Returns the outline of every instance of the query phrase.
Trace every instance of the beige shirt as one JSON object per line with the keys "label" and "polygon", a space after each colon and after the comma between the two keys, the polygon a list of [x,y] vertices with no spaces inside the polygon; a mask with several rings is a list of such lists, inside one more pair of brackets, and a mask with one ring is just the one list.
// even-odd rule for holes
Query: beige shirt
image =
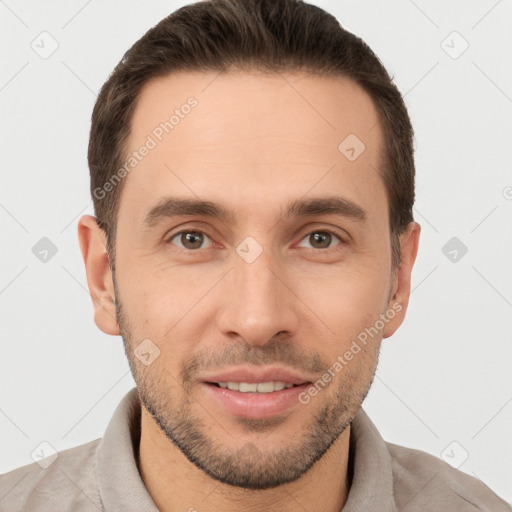
{"label": "beige shirt", "polygon": [[[103,438],[60,452],[52,464],[44,470],[39,464],[45,465],[42,461],[19,468],[0,476],[0,512],[60,512],[64,511],[83,512],[154,512],[158,510],[149,495],[139,474],[136,458],[140,436],[140,401],[135,387],[123,399],[114,413]],[[455,469],[446,463],[426,453],[385,442],[362,408],[352,422],[350,446],[354,463],[352,484],[343,512],[443,512],[474,511],[510,512],[512,508],[479,480]]]}

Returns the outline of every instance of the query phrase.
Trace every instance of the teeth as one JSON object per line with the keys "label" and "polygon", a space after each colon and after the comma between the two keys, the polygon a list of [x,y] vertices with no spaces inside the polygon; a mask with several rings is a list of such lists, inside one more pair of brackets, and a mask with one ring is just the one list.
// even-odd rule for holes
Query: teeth
{"label": "teeth", "polygon": [[293,384],[280,381],[268,381],[270,382],[257,383],[235,382],[220,382],[218,383],[221,388],[226,388],[232,390],[241,392],[264,393],[269,393],[286,389],[293,387]]}
{"label": "teeth", "polygon": [[247,383],[241,382],[239,385],[239,391],[242,392],[256,392],[258,387],[258,384],[256,383]]}
{"label": "teeth", "polygon": [[[257,386],[257,391],[260,393],[267,393],[272,392],[278,389],[275,382],[265,382],[263,383],[258,383]],[[284,388],[279,388],[282,389]]]}

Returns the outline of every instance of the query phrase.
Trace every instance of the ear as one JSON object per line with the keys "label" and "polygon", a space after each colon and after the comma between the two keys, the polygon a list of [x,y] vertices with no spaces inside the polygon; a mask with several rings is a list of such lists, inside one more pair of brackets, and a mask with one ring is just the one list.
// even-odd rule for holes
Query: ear
{"label": "ear", "polygon": [[120,329],[116,319],[115,296],[112,276],[108,254],[106,248],[106,234],[99,226],[95,217],[88,215],[83,215],[78,222],[78,237],[86,271],[88,285],[94,308],[94,320],[99,329],[109,335],[120,335]]}
{"label": "ear", "polygon": [[398,328],[403,322],[408,305],[411,288],[411,275],[414,263],[416,259],[418,249],[421,226],[416,222],[411,222],[404,233],[400,236],[401,262],[399,267],[394,272],[390,297],[388,304],[389,311],[393,310],[395,313],[394,317],[387,323],[383,331],[383,338],[391,337]]}

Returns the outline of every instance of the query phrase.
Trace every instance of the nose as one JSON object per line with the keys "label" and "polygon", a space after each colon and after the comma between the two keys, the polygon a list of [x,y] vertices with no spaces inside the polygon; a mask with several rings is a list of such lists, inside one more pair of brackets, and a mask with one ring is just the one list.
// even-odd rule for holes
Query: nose
{"label": "nose", "polygon": [[218,327],[224,335],[231,337],[240,337],[252,345],[261,345],[278,336],[284,338],[295,336],[298,324],[298,319],[296,307],[298,301],[287,281],[285,268],[272,263],[270,256],[265,255],[265,251],[254,261],[249,263],[240,257],[236,256],[233,268],[227,277],[218,310]]}

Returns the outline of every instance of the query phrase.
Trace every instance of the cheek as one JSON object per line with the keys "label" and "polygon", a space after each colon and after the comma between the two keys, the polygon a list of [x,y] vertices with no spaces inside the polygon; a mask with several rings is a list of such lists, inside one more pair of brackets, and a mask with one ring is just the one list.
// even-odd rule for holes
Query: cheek
{"label": "cheek", "polygon": [[156,328],[164,326],[168,329],[181,320],[205,295],[218,279],[217,274],[210,268],[197,266],[193,271],[185,265],[170,267],[168,262],[161,264],[153,258],[145,259],[141,257],[131,261],[127,259],[124,263],[122,277],[124,286],[120,287],[123,301],[129,308],[133,322],[139,325],[150,325]]}
{"label": "cheek", "polygon": [[354,324],[359,325],[375,321],[374,317],[378,316],[386,305],[389,292],[390,280],[385,272],[376,272],[375,269],[366,268],[362,270],[352,269],[347,271],[331,272],[329,276],[308,281],[302,285],[299,297],[304,297],[304,302],[313,309],[314,307],[318,308],[318,315],[322,318],[331,319],[332,323],[341,326]]}
{"label": "cheek", "polygon": [[128,280],[124,290],[120,292],[123,300],[123,307],[134,346],[147,337],[161,349],[160,360],[168,371],[177,378],[178,366],[193,355],[204,336],[204,328],[210,312],[206,310],[212,299],[206,295],[218,279],[204,271],[196,279],[191,273],[174,269],[163,272],[146,272],[137,278],[134,271]]}
{"label": "cheek", "polygon": [[362,338],[368,345],[360,342],[361,352],[358,358],[359,364],[364,364],[367,358],[373,359],[381,337],[381,332],[375,333],[375,323],[386,308],[390,282],[384,277],[385,273],[378,273],[368,270],[362,273],[351,271],[337,277],[332,275],[327,279],[322,279],[304,283],[297,295],[301,297],[308,308],[304,314],[309,316],[302,325],[302,337],[314,339],[321,337],[321,344],[315,344],[318,351],[323,353],[324,357],[330,364],[334,362],[338,356],[342,356],[352,345],[354,341]]}

